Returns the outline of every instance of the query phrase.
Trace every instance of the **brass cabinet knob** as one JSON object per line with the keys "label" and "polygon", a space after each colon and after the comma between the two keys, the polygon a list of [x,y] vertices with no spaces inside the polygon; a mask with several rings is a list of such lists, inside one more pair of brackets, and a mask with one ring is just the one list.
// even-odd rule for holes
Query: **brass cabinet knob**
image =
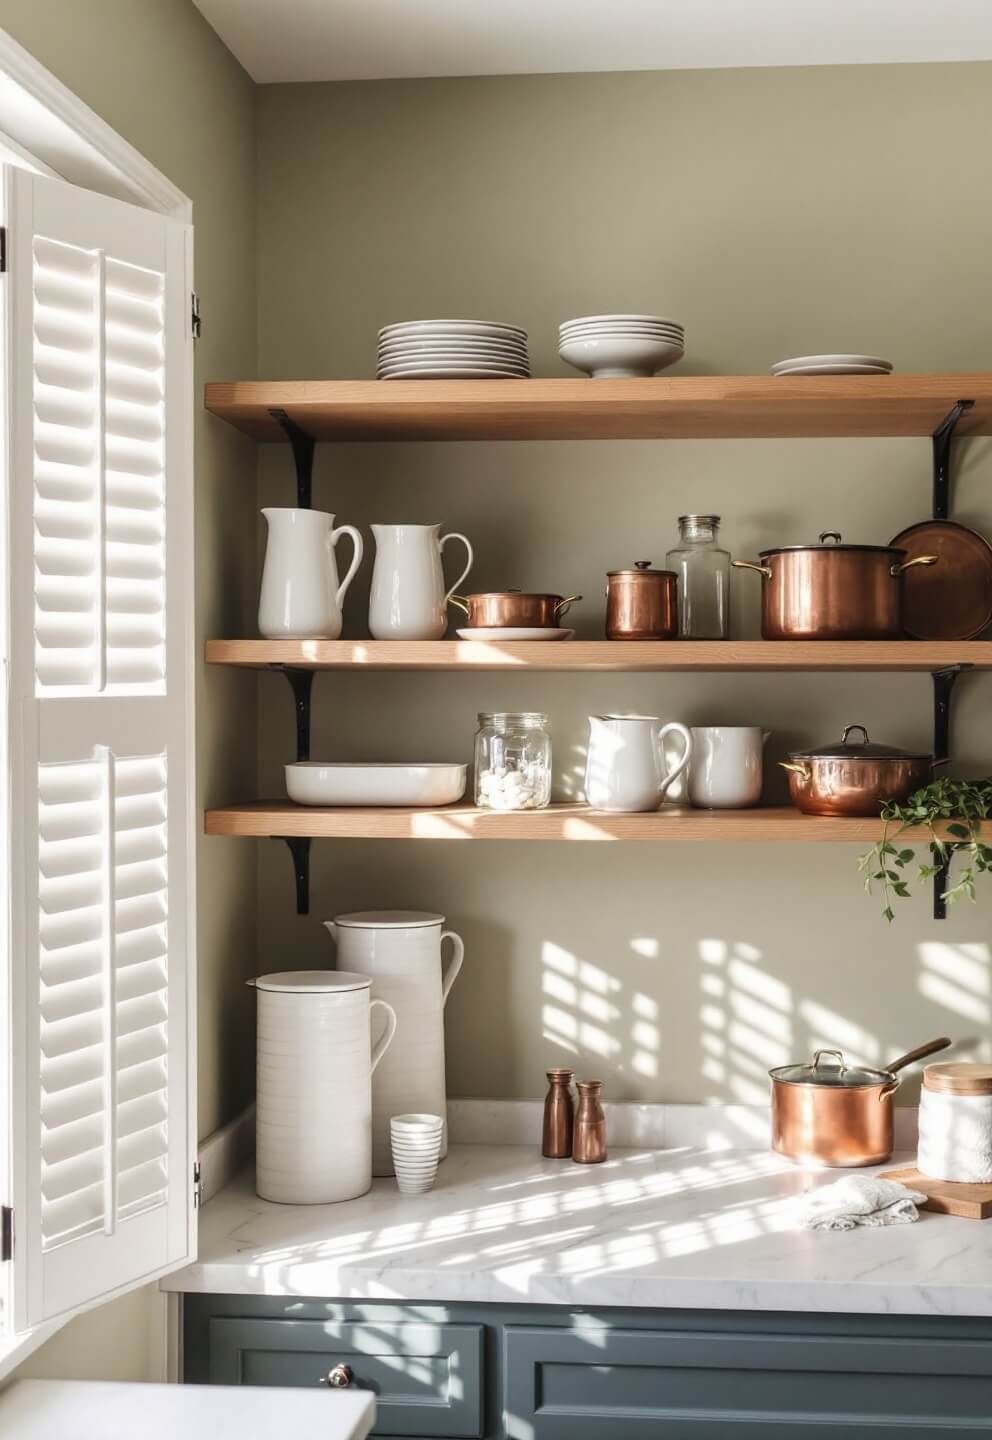
{"label": "brass cabinet knob", "polygon": [[351,1385],[354,1379],[352,1368],[347,1363],[339,1363],[330,1369],[326,1375],[320,1378],[320,1384],[335,1388],[345,1388]]}

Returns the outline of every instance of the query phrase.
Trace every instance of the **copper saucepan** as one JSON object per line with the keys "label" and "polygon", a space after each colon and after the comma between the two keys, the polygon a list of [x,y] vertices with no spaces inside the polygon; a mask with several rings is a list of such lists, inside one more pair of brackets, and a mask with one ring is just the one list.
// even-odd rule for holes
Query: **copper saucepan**
{"label": "copper saucepan", "polygon": [[[811,1064],[792,1064],[771,1070],[772,1093],[771,1108],[773,1150],[796,1160],[838,1167],[855,1167],[883,1163],[893,1150],[893,1097],[900,1083],[897,1071],[951,1045],[950,1038],[940,1037],[901,1056],[884,1069],[847,1065],[840,1050],[817,1050]],[[824,1063],[824,1057],[832,1057],[834,1063]]]}
{"label": "copper saucepan", "polygon": [[911,567],[935,565],[939,557],[925,554],[907,560],[907,551],[889,546],[842,544],[839,532],[822,532],[818,544],[784,546],[759,552],[760,564],[733,560],[734,567],[757,571],[762,577],[762,636],[766,639],[856,639],[871,640],[904,638],[902,574]]}
{"label": "copper saucepan", "polygon": [[583,599],[581,595],[563,597],[557,594],[509,590],[501,592],[480,593],[464,596],[452,595],[449,601],[465,612],[467,619],[467,628],[556,628],[573,602]]}

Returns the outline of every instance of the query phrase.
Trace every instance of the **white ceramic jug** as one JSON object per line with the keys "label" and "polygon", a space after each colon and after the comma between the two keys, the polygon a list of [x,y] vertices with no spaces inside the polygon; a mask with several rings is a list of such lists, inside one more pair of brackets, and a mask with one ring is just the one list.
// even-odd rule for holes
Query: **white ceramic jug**
{"label": "white ceramic jug", "polygon": [[[447,607],[452,594],[459,589],[471,569],[474,559],[473,547],[465,536],[456,532],[439,537],[440,525],[373,524],[371,528],[377,544],[371,584],[369,628],[374,639],[429,640],[443,638],[448,624]],[[443,547],[451,540],[458,540],[465,546],[469,561],[455,583],[445,591],[442,563]]]}
{"label": "white ceramic jug", "polygon": [[[390,1120],[394,1115],[416,1112],[439,1115],[445,1120],[441,1152],[442,1159],[447,1149],[444,1031],[443,1008],[464,959],[464,944],[457,934],[444,928],[442,915],[413,911],[381,911],[346,914],[324,923],[336,944],[338,964],[345,969],[372,977],[372,996],[388,1001],[398,1017],[398,1035],[375,1075],[372,1087],[372,1163],[374,1175],[394,1174],[390,1142]],[[442,942],[450,939],[453,951],[446,966],[442,966]]]}
{"label": "white ceramic jug", "polygon": [[[591,806],[608,811],[631,812],[657,809],[668,789],[689,763],[693,745],[690,731],[677,721],[664,724],[656,716],[589,716],[590,731],[585,782],[586,798]],[[665,759],[664,740],[670,734],[680,735],[684,746],[682,757],[670,767]]]}
{"label": "white ceramic jug", "polygon": [[[272,639],[339,638],[342,628],[342,601],[363,557],[362,535],[352,525],[335,528],[333,514],[305,508],[269,508],[261,510],[269,526],[262,577],[258,622],[260,635]],[[343,581],[339,584],[334,546],[342,535],[349,535],[353,543],[352,561]]]}
{"label": "white ceramic jug", "polygon": [[[256,1191],[261,1198],[281,1203],[304,1204],[332,1203],[358,1197],[370,1188],[372,1176],[371,1111],[371,1077],[390,1045],[397,1028],[396,1013],[386,1001],[370,998],[370,979],[367,975],[334,971],[307,971],[270,974],[248,982],[258,993],[256,1156]],[[378,1009],[386,1015],[385,1029],[373,1047],[371,1039],[372,1012]]]}
{"label": "white ceramic jug", "polygon": [[745,808],[757,805],[761,799],[763,779],[763,747],[772,733],[759,727],[711,726],[691,728],[693,746],[687,786],[689,799],[695,807],[716,809]]}

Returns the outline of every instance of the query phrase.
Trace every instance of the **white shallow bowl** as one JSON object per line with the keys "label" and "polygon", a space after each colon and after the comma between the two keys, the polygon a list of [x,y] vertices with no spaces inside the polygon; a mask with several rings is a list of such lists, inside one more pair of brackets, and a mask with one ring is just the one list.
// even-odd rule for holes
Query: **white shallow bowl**
{"label": "white shallow bowl", "polygon": [[882,367],[851,365],[820,365],[818,366],[802,366],[789,369],[780,369],[772,372],[773,378],[784,378],[790,376],[830,375],[881,375],[888,376],[892,374],[891,370]]}
{"label": "white shallow bowl", "polygon": [[659,340],[621,336],[562,341],[559,350],[561,358],[570,365],[596,378],[648,377],[678,362],[685,352],[680,344]]}
{"label": "white shallow bowl", "polygon": [[685,326],[677,322],[619,320],[615,321],[596,321],[568,322],[559,327],[559,336],[590,333],[611,333],[620,332],[649,333],[671,333],[682,334],[685,330]]}
{"label": "white shallow bowl", "polygon": [[285,768],[287,792],[290,799],[299,804],[322,806],[441,806],[457,802],[465,793],[467,768],[466,764],[334,763],[306,761],[287,764]]}
{"label": "white shallow bowl", "polygon": [[628,326],[618,327],[583,329],[559,333],[559,344],[576,339],[590,339],[624,336],[637,339],[656,339],[684,343],[685,332],[681,330]]}
{"label": "white shallow bowl", "polygon": [[681,323],[669,317],[624,313],[616,313],[576,317],[562,323],[559,328],[581,325],[596,324],[611,324],[628,322],[680,326]]}
{"label": "white shallow bowl", "polygon": [[849,365],[864,366],[892,371],[892,363],[882,358],[856,354],[824,354],[822,355],[810,355],[785,359],[775,363],[771,368],[773,373],[786,369],[794,369],[811,367]]}
{"label": "white shallow bowl", "polygon": [[575,633],[574,629],[558,627],[476,627],[459,629],[455,632],[462,640],[479,641],[542,641],[546,642],[570,639]]}

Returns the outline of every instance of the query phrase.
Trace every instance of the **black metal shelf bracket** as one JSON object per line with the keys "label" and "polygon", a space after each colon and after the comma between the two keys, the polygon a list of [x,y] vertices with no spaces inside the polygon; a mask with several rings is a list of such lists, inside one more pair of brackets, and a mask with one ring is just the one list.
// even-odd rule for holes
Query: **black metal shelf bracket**
{"label": "black metal shelf bracket", "polygon": [[296,724],[296,761],[305,761],[310,759],[311,717],[311,701],[314,672],[290,667],[274,667],[284,674],[293,692]]}
{"label": "black metal shelf bracket", "polygon": [[933,458],[933,481],[932,514],[934,519],[945,520],[949,518],[951,464],[951,449],[956,427],[963,414],[973,407],[974,400],[963,399],[957,401],[932,434]]}
{"label": "black metal shelf bracket", "polygon": [[[933,751],[935,762],[949,759],[950,742],[951,698],[959,674],[974,667],[969,663],[960,663],[932,673],[933,695]],[[946,902],[943,894],[948,889],[950,866],[953,850],[953,846],[933,879],[933,919],[942,920],[946,918]]]}
{"label": "black metal shelf bracket", "polygon": [[280,408],[270,408],[268,414],[284,429],[291,446],[297,475],[297,504],[299,508],[312,508],[312,477],[315,447],[315,440],[295,422],[290,418],[285,410]]}
{"label": "black metal shelf bracket", "polygon": [[296,909],[298,915],[309,915],[309,868],[311,837],[280,837],[284,840],[290,851],[293,863],[296,891]]}

